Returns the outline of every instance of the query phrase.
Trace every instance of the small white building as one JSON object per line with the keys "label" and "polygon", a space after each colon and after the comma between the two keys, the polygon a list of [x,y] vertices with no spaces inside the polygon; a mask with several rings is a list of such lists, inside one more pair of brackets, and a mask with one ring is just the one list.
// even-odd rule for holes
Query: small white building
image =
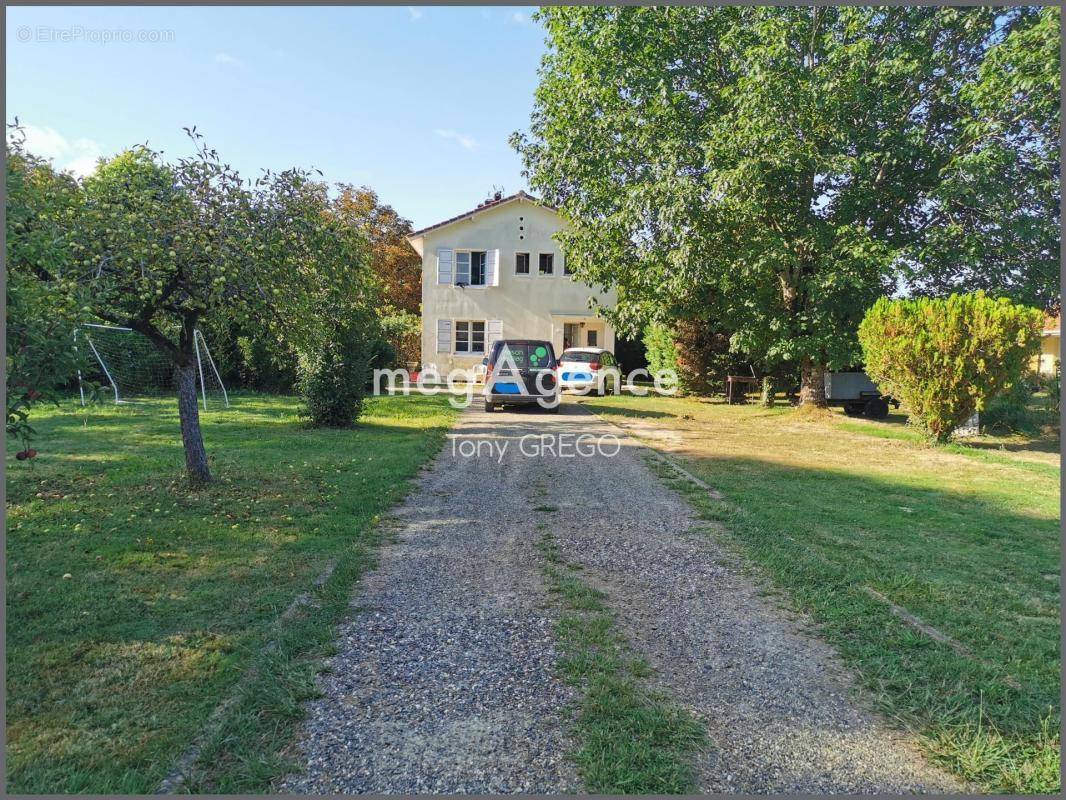
{"label": "small white building", "polygon": [[548,339],[559,353],[567,346],[597,346],[614,350],[615,332],[590,306],[590,297],[607,307],[617,302],[614,292],[600,292],[573,279],[567,272],[566,259],[552,236],[566,225],[558,213],[522,191],[507,197],[497,197],[468,212],[412,233],[407,239],[422,258],[422,336],[421,357],[423,370],[432,365],[444,376],[453,369],[479,367],[494,340],[502,338]]}

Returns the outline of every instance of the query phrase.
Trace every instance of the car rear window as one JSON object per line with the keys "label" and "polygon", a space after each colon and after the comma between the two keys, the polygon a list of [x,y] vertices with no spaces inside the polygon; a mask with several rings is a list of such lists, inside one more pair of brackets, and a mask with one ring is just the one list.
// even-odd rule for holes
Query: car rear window
{"label": "car rear window", "polygon": [[585,363],[599,362],[601,358],[600,354],[587,352],[573,351],[564,351],[559,360],[562,361]]}
{"label": "car rear window", "polygon": [[511,360],[518,369],[544,369],[554,367],[554,354],[551,344],[546,342],[514,343],[504,342],[495,347],[491,363],[495,365],[506,357],[504,351],[508,352]]}

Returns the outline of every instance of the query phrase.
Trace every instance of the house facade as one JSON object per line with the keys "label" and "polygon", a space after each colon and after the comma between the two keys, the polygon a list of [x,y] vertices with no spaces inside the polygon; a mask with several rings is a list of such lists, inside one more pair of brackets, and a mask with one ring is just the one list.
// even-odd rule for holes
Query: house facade
{"label": "house facade", "polygon": [[609,308],[617,301],[614,292],[599,291],[570,277],[564,255],[553,236],[566,225],[559,214],[523,192],[506,197],[497,197],[468,212],[411,234],[407,239],[422,259],[422,369],[434,367],[444,376],[454,369],[479,368],[493,341],[503,338],[545,339],[552,342],[557,353],[570,346],[599,346],[613,351],[616,333],[590,306],[590,300]]}

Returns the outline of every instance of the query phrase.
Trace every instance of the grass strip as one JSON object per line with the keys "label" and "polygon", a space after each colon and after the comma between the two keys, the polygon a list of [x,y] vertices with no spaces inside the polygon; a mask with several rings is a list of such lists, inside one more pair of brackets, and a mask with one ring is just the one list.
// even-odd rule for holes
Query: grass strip
{"label": "grass strip", "polygon": [[[812,414],[785,407],[732,406],[692,398],[622,397],[591,398],[581,404],[628,430],[722,494],[721,502],[661,466],[667,484],[690,496],[714,537],[764,574],[793,606],[809,615],[859,679],[863,689],[889,718],[921,740],[928,754],[976,787],[999,793],[1042,793],[1059,791],[1060,649],[1060,496],[1057,429],[1044,427],[1039,436],[980,436],[962,443],[931,448],[895,414],[883,423],[850,420],[835,412]],[[973,657],[931,637],[894,613],[893,605],[947,636]],[[890,601],[891,606],[869,594],[869,588]]]}
{"label": "grass strip", "polygon": [[[968,782],[995,793],[1051,793],[1058,792],[1060,756],[1056,718],[1051,714],[1039,721],[1039,730],[1022,734],[997,728],[982,699],[970,706],[965,687],[977,683],[989,687],[988,702],[1003,703],[997,696],[1007,695],[1016,702],[1025,689],[998,665],[964,654],[955,642],[937,640],[916,630],[892,612],[893,606],[870,594],[869,588],[855,583],[846,569],[808,551],[802,541],[776,530],[771,541],[757,520],[736,505],[718,500],[650,453],[646,461],[667,486],[684,495],[703,519],[715,523],[714,536],[741,555],[751,557],[770,574],[776,584],[785,587],[793,604],[813,616],[823,637],[854,667],[879,708],[916,736],[928,756]],[[916,672],[936,682],[923,689],[913,683]]]}
{"label": "grass strip", "polygon": [[550,531],[544,533],[539,544],[545,560],[543,570],[561,611],[555,630],[564,654],[559,664],[563,679],[582,692],[575,721],[575,735],[580,745],[575,760],[589,792],[600,794],[689,794],[696,789],[691,757],[707,745],[706,734],[694,716],[672,702],[663,692],[651,690],[644,684],[652,672],[645,660],[632,653],[602,593],[582,580],[576,568],[562,560]]}

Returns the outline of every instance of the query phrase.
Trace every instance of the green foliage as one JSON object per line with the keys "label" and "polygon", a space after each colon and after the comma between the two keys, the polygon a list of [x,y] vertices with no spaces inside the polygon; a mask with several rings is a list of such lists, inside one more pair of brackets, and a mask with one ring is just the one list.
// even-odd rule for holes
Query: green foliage
{"label": "green foliage", "polygon": [[314,345],[305,347],[301,353],[299,363],[300,370],[299,387],[304,406],[303,412],[314,427],[346,428],[352,426],[362,413],[364,400],[370,385],[375,360],[381,352],[382,339],[379,324],[375,315],[370,310],[351,310],[345,318],[331,320],[322,327],[320,336]]}
{"label": "green foliage", "polygon": [[400,311],[417,314],[421,304],[421,259],[408,242],[406,237],[414,231],[410,221],[402,217],[390,206],[381,202],[376,192],[366,186],[358,187],[340,183],[337,187],[339,194],[333,204],[333,213],[356,230],[366,239],[371,270],[380,281],[390,304]]}
{"label": "green foliage", "polygon": [[391,368],[406,368],[408,363],[419,363],[421,355],[421,316],[410,312],[399,311],[381,317],[381,324],[383,336],[393,350],[393,356],[389,363],[382,365]]}
{"label": "green foliage", "polygon": [[70,174],[58,173],[48,163],[24,151],[22,130],[17,125],[11,126],[7,150],[6,265],[6,435],[21,441],[23,460],[36,456],[36,450],[29,446],[34,432],[29,420],[33,407],[42,402],[56,402],[59,390],[76,380],[78,369],[86,364],[85,353],[76,349],[74,335],[77,324],[88,316],[85,294],[74,271],[71,250],[71,221],[79,212],[81,199],[77,183]]}
{"label": "green foliage", "polygon": [[742,369],[747,375],[747,367],[743,356],[730,351],[729,338],[718,326],[702,320],[682,319],[668,324],[660,322],[651,323],[645,328],[644,337],[649,372],[654,375],[661,370],[677,374],[679,393],[683,395],[698,395],[705,396],[724,393],[727,375]]}
{"label": "green foliage", "polygon": [[665,371],[677,372],[677,350],[672,332],[668,326],[662,323],[652,323],[645,328],[643,340],[645,345],[648,370],[652,376]]}
{"label": "green foliage", "polygon": [[1003,298],[995,300],[981,292],[940,298],[893,300],[882,298],[868,311],[858,331],[863,350],[866,371],[884,392],[904,401],[912,421],[937,441],[947,441],[956,427],[987,406],[992,397],[1019,381],[1030,357],[1038,347],[1043,314],[1035,309],[1022,306]]}
{"label": "green foliage", "polygon": [[264,392],[286,394],[290,393],[295,389],[298,379],[297,355],[284,342],[268,333],[253,332],[235,339],[240,358],[239,369],[239,379],[242,386]]}
{"label": "green foliage", "polygon": [[1058,307],[1060,291],[1059,256],[1060,88],[1060,11],[1056,6],[1022,11],[987,53],[974,80],[961,88],[961,98],[974,112],[963,120],[963,129],[974,144],[956,157],[934,193],[936,205],[952,209],[949,221],[945,214],[930,230],[911,281],[925,293],[985,289],[1040,308]]}
{"label": "green foliage", "polygon": [[[651,320],[714,319],[732,333],[732,346],[770,369],[783,362],[844,367],[858,360],[857,328],[866,309],[903,277],[938,290],[971,283],[993,253],[997,267],[982,278],[991,289],[1044,297],[1050,284],[1031,270],[1029,256],[1036,253],[1042,266],[1057,258],[1058,10],[927,7],[552,7],[537,12],[549,35],[529,135],[512,137],[530,173],[531,185],[571,223],[561,238],[571,269],[584,281],[618,288],[620,300],[609,316],[623,335]],[[965,239],[966,247],[944,246]]]}

